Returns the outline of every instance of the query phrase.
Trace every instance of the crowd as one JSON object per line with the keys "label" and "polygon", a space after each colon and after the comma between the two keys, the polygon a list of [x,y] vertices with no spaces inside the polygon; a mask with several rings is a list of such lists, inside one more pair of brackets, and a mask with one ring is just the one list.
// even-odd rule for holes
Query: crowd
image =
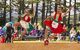
{"label": "crowd", "polygon": [[[60,41],[58,40],[65,40],[66,42],[68,36],[68,40],[72,42],[73,41],[78,41],[79,44],[80,41],[80,31],[76,31],[73,26],[70,31],[66,31],[61,34],[57,34],[57,35],[52,33],[50,29],[48,28],[45,29],[41,28],[37,29],[37,27],[36,29],[34,25],[31,25],[35,28],[29,32],[26,31],[25,33],[24,29],[19,26],[19,28],[18,26],[16,31],[15,27],[13,26],[14,25],[9,22],[7,23],[6,24],[4,27],[0,27],[0,42],[2,43],[6,43],[10,42],[10,43],[14,40],[27,40],[29,38],[30,39],[31,38],[35,39],[36,38],[38,40],[42,40],[47,39],[51,41],[52,40],[56,41],[56,40]],[[54,35],[54,36],[53,37],[53,35]]]}

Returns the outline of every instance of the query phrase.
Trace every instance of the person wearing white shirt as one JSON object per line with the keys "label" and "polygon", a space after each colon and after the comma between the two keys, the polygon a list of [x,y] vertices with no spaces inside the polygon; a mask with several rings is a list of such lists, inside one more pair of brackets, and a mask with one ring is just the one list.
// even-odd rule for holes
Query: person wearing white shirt
{"label": "person wearing white shirt", "polygon": [[70,31],[70,41],[73,41],[76,35],[76,31],[73,26]]}

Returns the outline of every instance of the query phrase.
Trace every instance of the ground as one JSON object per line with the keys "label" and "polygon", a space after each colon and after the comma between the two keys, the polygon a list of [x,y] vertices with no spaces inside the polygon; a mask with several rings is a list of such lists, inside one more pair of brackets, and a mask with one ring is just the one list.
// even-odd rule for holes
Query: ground
{"label": "ground", "polygon": [[80,44],[74,42],[72,43],[57,43],[59,42],[55,43],[54,42],[49,44],[49,45],[46,46],[42,43],[44,42],[29,42],[19,43],[15,42],[13,43],[9,44],[11,43],[5,44],[0,44],[0,50],[79,50],[80,46]]}

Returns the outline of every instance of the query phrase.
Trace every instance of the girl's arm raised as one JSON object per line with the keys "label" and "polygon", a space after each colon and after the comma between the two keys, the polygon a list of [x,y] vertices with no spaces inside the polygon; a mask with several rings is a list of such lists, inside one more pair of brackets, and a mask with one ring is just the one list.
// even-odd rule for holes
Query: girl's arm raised
{"label": "girl's arm raised", "polygon": [[66,14],[70,12],[73,7],[72,5],[67,11],[62,14],[64,18],[65,15],[66,17]]}

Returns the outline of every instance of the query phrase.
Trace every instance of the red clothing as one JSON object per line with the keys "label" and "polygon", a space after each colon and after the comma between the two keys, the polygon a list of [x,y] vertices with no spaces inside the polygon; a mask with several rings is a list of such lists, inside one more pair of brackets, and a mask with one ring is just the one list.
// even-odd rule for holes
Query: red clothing
{"label": "red clothing", "polygon": [[[23,19],[24,21],[29,22],[30,22],[30,17],[26,15],[25,15]],[[24,18],[28,17],[27,18],[27,19]]]}
{"label": "red clothing", "polygon": [[5,43],[5,39],[6,38],[2,37],[1,36],[0,43]]}
{"label": "red clothing", "polygon": [[17,33],[14,33],[13,35],[13,39],[14,38],[18,37]]}
{"label": "red clothing", "polygon": [[53,18],[54,20],[46,20],[45,19],[44,24],[50,28],[52,32],[52,33],[59,34],[63,32],[64,32],[63,25],[59,22],[62,21],[61,13],[59,16],[57,20],[59,21],[57,21],[58,23],[58,27],[57,28],[53,28],[52,25],[53,23],[52,22],[56,19],[57,16],[55,15],[57,14],[56,12]]}

